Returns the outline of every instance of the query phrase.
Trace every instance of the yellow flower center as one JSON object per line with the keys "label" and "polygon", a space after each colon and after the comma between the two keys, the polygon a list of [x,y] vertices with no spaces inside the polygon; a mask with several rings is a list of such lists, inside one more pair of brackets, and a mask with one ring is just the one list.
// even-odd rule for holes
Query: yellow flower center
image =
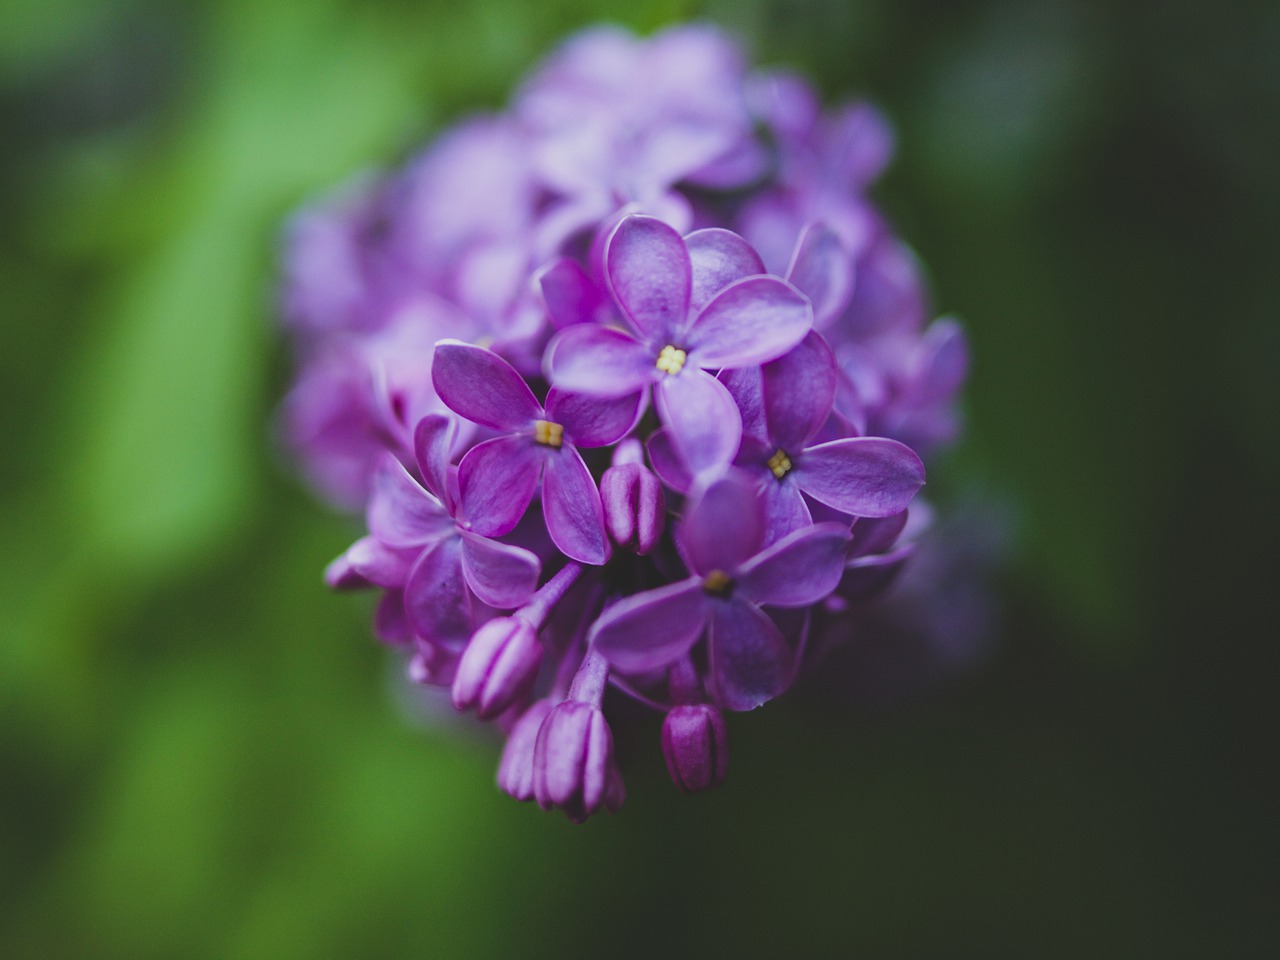
{"label": "yellow flower center", "polygon": [[733,589],[734,583],[731,577],[722,570],[717,569],[710,572],[704,579],[702,589],[710,595],[723,597],[728,595]]}
{"label": "yellow flower center", "polygon": [[669,375],[678,374],[683,368],[687,359],[687,352],[671,345],[663,346],[656,362],[656,367]]}
{"label": "yellow flower center", "polygon": [[778,449],[767,461],[767,465],[777,480],[782,480],[790,470],[794,467],[787,454],[782,449]]}
{"label": "yellow flower center", "polygon": [[537,443],[557,449],[562,446],[564,428],[560,423],[544,420],[534,420],[534,438]]}

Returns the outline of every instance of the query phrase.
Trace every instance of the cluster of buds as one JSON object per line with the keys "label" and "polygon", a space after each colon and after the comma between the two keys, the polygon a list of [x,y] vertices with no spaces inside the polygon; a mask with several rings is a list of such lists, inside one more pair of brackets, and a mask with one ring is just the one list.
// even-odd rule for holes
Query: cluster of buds
{"label": "cluster of buds", "polygon": [[967,373],[964,337],[952,320],[930,322],[918,265],[865,194],[893,152],[888,124],[866,103],[823,112],[811,87],[791,73],[749,71],[735,45],[709,27],[680,27],[644,40],[608,27],[574,37],[527,80],[507,111],[458,126],[399,171],[365,180],[295,215],[286,234],[282,311],[297,345],[300,374],[282,409],[286,436],[312,482],[337,505],[365,510],[368,531],[327,569],[330,586],[380,588],[375,635],[404,650],[413,681],[450,687],[454,706],[500,726],[507,738],[497,780],[507,793],[582,820],[625,795],[606,709],[615,698],[630,698],[664,713],[660,741],[673,782],[689,793],[719,785],[729,757],[724,712],[750,710],[783,693],[822,650],[847,635],[860,607],[910,556],[928,513],[912,503],[926,478],[922,459],[958,432],[953,400]]}

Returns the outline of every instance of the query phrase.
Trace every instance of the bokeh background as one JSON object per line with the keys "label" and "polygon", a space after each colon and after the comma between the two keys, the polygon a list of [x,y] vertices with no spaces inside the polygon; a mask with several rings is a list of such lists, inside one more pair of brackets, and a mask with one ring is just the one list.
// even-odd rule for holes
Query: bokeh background
{"label": "bokeh background", "polygon": [[[8,0],[0,5],[0,838],[0,957],[252,958],[769,956],[958,957],[1253,957],[1277,943],[1276,648],[1280,164],[1280,6],[1265,3],[840,0],[441,2],[256,0]],[[930,475],[945,503],[988,519],[1006,550],[992,581],[1002,616],[975,656],[929,685],[877,698],[874,676],[849,693],[828,679],[732,722],[735,755],[725,790],[687,800],[666,782],[653,723],[629,747],[627,807],[581,828],[501,796],[492,783],[498,745],[466,729],[421,719],[367,631],[370,602],[324,592],[319,571],[358,531],[311,499],[276,451],[269,422],[289,369],[272,317],[273,264],[281,218],[299,202],[361,170],[392,164],[463,113],[500,106],[515,80],[565,32],[605,17],[645,30],[687,17],[711,17],[742,36],[759,62],[796,64],[832,98],[866,92],[897,121],[901,154],[877,194],[930,266],[938,306],[966,320],[976,360],[967,402],[969,440]]]}

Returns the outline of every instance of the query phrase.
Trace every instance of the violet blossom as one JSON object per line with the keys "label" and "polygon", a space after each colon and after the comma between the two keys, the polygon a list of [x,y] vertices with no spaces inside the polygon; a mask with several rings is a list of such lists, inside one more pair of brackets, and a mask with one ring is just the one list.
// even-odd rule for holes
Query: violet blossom
{"label": "violet blossom", "polygon": [[[926,459],[960,433],[957,397],[969,370],[961,326],[932,316],[920,266],[868,194],[892,153],[893,135],[881,114],[865,102],[824,110],[815,91],[795,74],[752,72],[734,43],[710,26],[674,27],[643,40],[617,28],[596,28],[571,39],[522,84],[509,109],[458,124],[397,171],[369,174],[293,216],[286,231],[281,306],[299,368],[280,415],[285,439],[313,485],[336,506],[364,511],[364,532],[325,572],[330,587],[380,590],[373,632],[402,655],[411,681],[450,688],[453,705],[506,735],[496,779],[504,793],[579,820],[620,807],[626,792],[612,737],[626,699],[655,712],[649,741],[678,789],[691,794],[719,786],[727,776],[730,712],[754,709],[786,692],[812,666],[876,619],[872,604],[929,543],[932,509],[920,498]],[[916,606],[948,602],[916,578],[911,595]]]}

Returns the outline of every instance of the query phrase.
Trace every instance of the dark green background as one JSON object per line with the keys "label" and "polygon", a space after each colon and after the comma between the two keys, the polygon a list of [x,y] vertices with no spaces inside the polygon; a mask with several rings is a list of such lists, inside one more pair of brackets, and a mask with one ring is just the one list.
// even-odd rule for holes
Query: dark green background
{"label": "dark green background", "polygon": [[287,379],[287,357],[270,319],[277,225],[292,206],[363,168],[392,163],[463,112],[500,106],[515,80],[566,31],[623,9],[588,0],[470,4],[256,0],[190,3],[11,0],[0,6],[0,524],[0,957],[265,958],[667,956],[1261,957],[1276,943],[1276,698],[1277,330],[1280,9],[1274,4],[1052,2],[639,2],[623,18],[637,28],[707,14],[744,36],[761,62],[793,62],[816,77],[828,97],[870,92],[898,123],[901,154],[878,194],[931,268],[939,307],[962,315],[974,341],[968,442],[930,477],[945,499],[990,498],[1013,518],[1012,548],[999,582],[1006,623],[987,660],[924,698],[877,711],[800,691],[733,721],[734,759],[725,790],[686,800],[665,781],[653,721],[631,747],[626,808],[581,828],[503,798],[492,784],[498,746],[469,731],[414,721],[395,697],[388,658],[367,635],[368,601],[324,592],[318,572],[357,532],[301,491],[272,447],[269,419]]}

